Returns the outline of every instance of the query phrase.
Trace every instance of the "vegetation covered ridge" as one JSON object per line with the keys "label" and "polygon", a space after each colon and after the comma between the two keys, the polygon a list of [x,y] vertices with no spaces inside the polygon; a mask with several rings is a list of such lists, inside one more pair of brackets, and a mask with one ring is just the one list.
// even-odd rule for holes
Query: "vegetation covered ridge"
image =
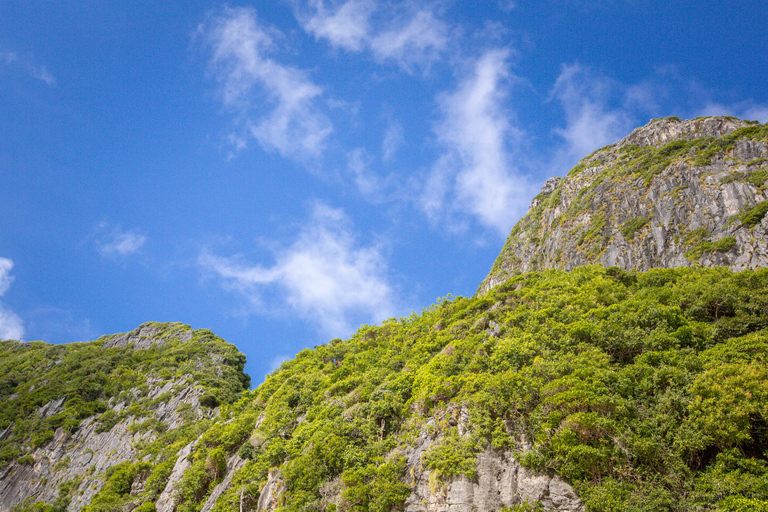
{"label": "vegetation covered ridge", "polygon": [[[418,314],[362,328],[351,338],[304,350],[269,376],[261,386],[221,409],[220,420],[199,439],[188,458],[191,464],[177,485],[177,511],[230,510],[423,510],[427,498],[415,494],[420,481],[427,479],[435,500],[444,495],[452,482],[479,479],[477,460],[482,453],[510,453],[529,470],[562,476],[577,490],[587,511],[693,510],[767,510],[768,493],[768,270],[733,272],[725,268],[681,268],[632,272],[588,265],[570,271],[549,270],[519,275],[479,297],[448,297]],[[537,507],[516,494],[504,505],[522,511]]]}
{"label": "vegetation covered ridge", "polygon": [[250,379],[243,372],[246,357],[234,347],[207,330],[193,330],[185,324],[148,322],[131,333],[104,336],[95,341],[57,345],[40,342],[0,341],[0,510],[76,510],[88,503],[96,490],[102,489],[90,505],[99,510],[118,510],[129,498],[124,480],[141,476],[146,482],[146,490],[140,501],[153,501],[163,489],[180,448],[195,439],[213,424],[214,407],[234,401],[249,385]]}

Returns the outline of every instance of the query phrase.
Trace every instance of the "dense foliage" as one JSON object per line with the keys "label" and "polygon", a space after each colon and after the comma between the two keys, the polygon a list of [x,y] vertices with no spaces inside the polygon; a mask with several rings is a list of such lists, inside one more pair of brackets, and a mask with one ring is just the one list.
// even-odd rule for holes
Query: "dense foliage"
{"label": "dense foliage", "polygon": [[[193,331],[184,324],[147,323],[143,325],[155,332],[150,348],[138,350],[132,345],[107,347],[109,341],[121,335],[105,336],[93,342],[52,345],[41,342],[0,341],[0,471],[14,461],[20,464],[35,464],[35,450],[56,438],[65,440],[83,426],[94,424],[96,434],[110,431],[119,423],[126,425],[129,433],[149,433],[135,448],[138,462],[130,461],[111,467],[102,475],[81,475],[62,484],[57,502],[53,504],[23,503],[17,510],[57,511],[66,509],[71,494],[76,493],[84,476],[103,479],[105,484],[88,509],[92,511],[114,511],[130,498],[131,483],[137,478],[148,478],[146,491],[139,501],[149,502],[156,498],[164,486],[178,450],[198,437],[214,423],[209,419],[200,421],[188,403],[182,403],[176,411],[182,420],[173,430],[155,417],[155,410],[182,389],[197,387],[201,405],[213,406],[234,401],[249,385],[249,377],[243,373],[245,358],[236,348],[206,330]],[[55,472],[68,467],[69,459],[56,460]],[[171,388],[160,395],[152,390]]]}
{"label": "dense foliage", "polygon": [[[280,511],[401,510],[410,492],[415,469],[407,464],[407,449],[426,436],[433,441],[418,463],[430,473],[430,486],[439,494],[453,478],[476,478],[476,455],[483,450],[510,451],[528,468],[561,475],[575,487],[591,512],[655,510],[725,511],[768,510],[768,270],[733,273],[726,269],[680,268],[628,273],[616,268],[581,267],[569,272],[552,270],[519,275],[479,297],[443,299],[420,314],[363,327],[352,337],[303,351],[238,400],[221,406],[219,418],[189,424],[175,433],[162,434],[141,449],[140,458],[109,470],[104,486],[87,511],[115,510],[136,481],[144,482],[140,511],[150,511],[171,470],[174,452],[196,439],[189,466],[177,486],[178,511],[197,512],[236,459],[244,462],[216,504],[214,511],[255,510],[262,493],[270,493]],[[11,351],[40,351],[44,346],[10,344],[2,345]],[[535,502],[517,505],[514,510],[541,510]]]}
{"label": "dense foliage", "polygon": [[[577,488],[589,511],[658,510],[767,510],[768,492],[768,271],[732,273],[726,269],[663,269],[631,274],[615,268],[581,267],[571,272],[549,271],[520,275],[479,298],[447,298],[417,315],[361,328],[352,338],[303,351],[268,378],[265,383],[223,413],[231,422],[209,432],[194,455],[198,476],[184,477],[182,510],[195,510],[217,476],[210,469],[219,449],[237,449],[250,462],[235,476],[231,490],[220,499],[216,510],[252,509],[267,480],[280,480],[280,510],[398,510],[409,493],[409,476],[402,454],[422,431],[436,440],[420,461],[430,471],[435,488],[458,476],[475,477],[475,458],[480,449],[511,450],[529,467],[562,475]],[[469,413],[462,429],[460,413]]]}

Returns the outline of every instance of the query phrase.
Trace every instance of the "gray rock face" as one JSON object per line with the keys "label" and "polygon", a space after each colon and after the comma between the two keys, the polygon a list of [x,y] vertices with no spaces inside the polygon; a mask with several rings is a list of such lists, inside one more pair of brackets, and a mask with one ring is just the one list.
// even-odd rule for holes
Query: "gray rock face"
{"label": "gray rock face", "polygon": [[[477,455],[476,470],[477,478],[473,481],[463,476],[454,479],[446,484],[438,484],[430,479],[430,472],[423,467],[422,458],[434,441],[423,430],[416,441],[405,453],[412,492],[405,504],[405,512],[493,512],[502,508],[524,503],[534,504],[539,502],[547,511],[572,512],[583,512],[584,508],[573,488],[558,476],[534,472],[521,466],[511,452],[500,452],[490,447]],[[460,417],[458,428],[462,430],[462,424],[468,420]]]}
{"label": "gray rock face", "polygon": [[768,127],[728,117],[689,120],[659,119],[635,130],[619,142],[589,155],[565,178],[550,178],[533,201],[529,212],[513,229],[491,271],[479,287],[481,293],[505,281],[517,273],[551,268],[568,269],[587,264],[598,264],[636,270],[646,270],[657,267],[704,266],[726,266],[736,271],[768,267],[768,216],[755,223],[744,220],[746,215],[767,200],[766,179],[768,172]]}
{"label": "gray rock face", "polygon": [[[66,481],[81,479],[67,510],[72,511],[78,510],[90,502],[103,485],[103,473],[111,466],[134,459],[136,455],[135,445],[139,442],[153,440],[155,435],[153,431],[132,433],[129,428],[134,422],[145,420],[131,417],[119,422],[106,432],[98,432],[97,416],[84,419],[77,431],[71,434],[59,428],[50,442],[32,452],[33,464],[10,463],[0,474],[0,512],[7,512],[15,505],[27,499],[36,501],[51,502],[58,498],[60,485]],[[202,393],[200,389],[187,387],[185,380],[171,381],[150,381],[149,397],[155,398],[170,392],[170,398],[158,404],[153,415],[172,429],[180,425],[182,421],[177,410],[183,404],[189,404],[196,415],[201,418],[205,413],[198,402]],[[36,414],[45,417],[57,414],[65,400],[58,398],[39,408]],[[111,404],[113,409],[118,412],[126,406],[122,403]]]}
{"label": "gray rock face", "polygon": [[[150,323],[146,323],[141,325],[135,330],[128,333],[112,336],[104,343],[103,348],[122,347],[126,347],[132,343],[135,350],[140,350],[149,348],[155,344],[161,346],[165,344],[168,338],[164,337],[160,338],[157,337],[159,330]],[[181,329],[172,337],[182,342],[190,341],[193,337],[193,333],[191,329]]]}
{"label": "gray rock face", "polygon": [[257,505],[257,510],[273,510],[278,508],[280,499],[285,485],[279,470],[270,471],[267,481],[261,491]]}
{"label": "gray rock face", "polygon": [[244,466],[247,460],[243,459],[237,454],[234,454],[226,458],[226,473],[223,479],[213,490],[209,496],[201,510],[201,512],[211,512],[213,509],[218,499],[230,486],[235,473]]}
{"label": "gray rock face", "polygon": [[156,508],[157,512],[174,512],[176,505],[174,494],[176,485],[182,479],[184,472],[192,466],[192,462],[187,460],[197,442],[193,442],[186,446],[180,451],[165,488],[156,502]]}
{"label": "gray rock face", "polygon": [[665,118],[651,120],[647,125],[637,128],[617,143],[617,147],[629,145],[648,146],[653,145],[658,147],[674,140],[691,140],[696,138],[711,137],[718,138],[733,132],[750,124],[742,120],[726,116],[717,116],[691,120],[683,122],[676,118]]}
{"label": "gray rock face", "polygon": [[8,511],[11,507],[27,498],[32,497],[37,501],[52,501],[58,496],[59,484],[77,478],[83,478],[68,509],[77,510],[89,502],[102,486],[102,480],[97,475],[109,467],[135,457],[134,443],[146,438],[147,433],[134,435],[129,431],[125,422],[118,423],[108,432],[96,433],[98,425],[93,417],[84,421],[81,427],[71,436],[62,429],[57,430],[54,439],[44,446],[33,452],[34,464],[28,465],[12,462],[0,476],[0,511]]}

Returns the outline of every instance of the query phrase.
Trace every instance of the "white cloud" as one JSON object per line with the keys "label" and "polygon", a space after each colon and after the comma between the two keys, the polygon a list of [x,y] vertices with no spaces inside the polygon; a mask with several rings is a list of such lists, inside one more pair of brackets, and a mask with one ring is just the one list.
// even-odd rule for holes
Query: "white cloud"
{"label": "white cloud", "polygon": [[363,322],[378,322],[394,315],[393,289],[387,278],[388,269],[379,246],[360,246],[353,235],[349,220],[343,211],[316,203],[307,225],[291,245],[275,251],[275,263],[271,266],[255,265],[245,262],[242,257],[220,257],[204,251],[198,259],[201,267],[222,279],[225,285],[240,292],[254,305],[264,304],[263,296],[270,291],[276,292],[286,305],[305,319],[316,325],[324,335],[338,337],[350,334],[356,326]]}
{"label": "white cloud", "polygon": [[31,76],[46,83],[47,85],[52,86],[56,84],[56,80],[54,76],[49,72],[45,66],[36,66],[30,65],[28,68]]}
{"label": "white cloud", "polygon": [[383,192],[379,177],[370,170],[365,152],[362,148],[357,148],[348,153],[348,169],[354,180],[358,190],[363,196],[370,199],[374,199],[377,194]]}
{"label": "white cloud", "polygon": [[[7,308],[4,304],[0,303],[0,340],[12,339],[21,340],[24,335],[24,329],[22,320],[12,311]],[[8,290],[14,278],[10,274],[14,264],[12,260],[0,257],[0,296],[3,296]]]}
{"label": "white cloud", "polygon": [[296,14],[304,29],[318,39],[325,39],[334,47],[356,52],[369,50],[377,61],[392,61],[409,71],[415,66],[426,66],[438,58],[448,45],[448,25],[434,14],[433,10],[425,6],[415,9],[408,2],[401,5],[379,4],[372,0],[349,0],[339,3],[331,2],[330,8],[324,0],[311,0],[305,8],[297,7]]}
{"label": "white cloud", "polygon": [[[625,108],[610,108],[610,99],[619,86],[605,77],[595,75],[589,69],[577,64],[564,65],[552,91],[552,96],[558,100],[565,111],[566,127],[554,131],[564,139],[567,145],[566,152],[570,158],[580,158],[601,147],[617,141],[633,128],[633,119]],[[646,92],[642,87],[629,90],[630,94],[625,101],[648,101]]]}
{"label": "white cloud", "polygon": [[134,229],[124,230],[119,226],[114,226],[110,227],[106,222],[101,222],[97,227],[94,233],[96,246],[100,253],[105,256],[118,256],[123,257],[139,252],[147,240],[146,236],[138,232]]}
{"label": "white cloud", "polygon": [[520,137],[520,131],[510,123],[511,113],[504,107],[508,87],[512,77],[508,70],[509,51],[501,49],[489,51],[476,61],[472,70],[460,83],[456,91],[442,96],[439,100],[444,117],[437,127],[436,132],[444,151],[433,168],[421,198],[422,208],[433,220],[457,210],[474,217],[482,224],[505,236],[518,216],[524,212],[530,197],[531,188],[525,177],[514,167],[511,147]]}
{"label": "white cloud", "polygon": [[314,0],[309,3],[313,13],[306,17],[303,24],[304,29],[316,37],[327,39],[333,46],[355,51],[360,51],[369,38],[369,18],[377,6],[370,0],[350,0],[334,8],[327,8],[324,0]]}
{"label": "white cloud", "polygon": [[374,55],[380,60],[393,60],[408,70],[414,65],[424,65],[437,59],[448,43],[448,26],[441,20],[437,19],[431,11],[421,9],[408,18],[396,22],[393,26],[374,37],[370,42]]}
{"label": "white cloud", "polygon": [[45,66],[39,65],[34,62],[34,58],[30,55],[23,55],[21,56],[15,52],[3,50],[0,50],[0,62],[3,62],[7,65],[20,65],[31,77],[44,82],[49,86],[53,86],[57,83],[55,77],[49,72]]}
{"label": "white cloud", "polygon": [[390,122],[387,127],[382,143],[382,156],[385,162],[391,160],[404,143],[403,131],[401,125],[397,123]]}
{"label": "white cloud", "polygon": [[10,64],[14,62],[18,59],[16,53],[8,51],[0,51],[0,60],[4,61],[6,64]]}
{"label": "white cloud", "polygon": [[278,369],[282,364],[284,362],[290,359],[291,357],[285,354],[277,354],[270,362],[268,372],[272,372]]}
{"label": "white cloud", "polygon": [[[224,104],[244,118],[251,134],[264,148],[277,150],[281,155],[300,159],[319,155],[323,151],[326,138],[332,131],[331,121],[320,111],[318,100],[322,94],[322,89],[311,81],[303,71],[280,63],[270,56],[275,50],[274,39],[279,33],[260,24],[253,9],[235,9],[228,8],[220,15],[200,28],[211,51],[211,68],[221,85],[221,92]],[[250,117],[253,110],[258,113],[255,119]]]}
{"label": "white cloud", "polygon": [[10,271],[11,271],[14,265],[12,260],[5,258],[0,257],[0,297],[6,293],[14,279],[14,277],[10,275]]}
{"label": "white cloud", "polygon": [[700,110],[697,114],[702,116],[725,115],[730,115],[747,120],[756,120],[762,123],[768,122],[768,105],[760,104],[756,104],[750,101],[727,105],[725,104],[708,101]]}

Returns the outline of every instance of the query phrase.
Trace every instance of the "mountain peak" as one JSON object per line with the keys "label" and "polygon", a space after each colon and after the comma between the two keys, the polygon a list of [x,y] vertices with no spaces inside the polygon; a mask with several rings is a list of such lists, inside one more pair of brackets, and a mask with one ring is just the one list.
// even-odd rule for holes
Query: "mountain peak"
{"label": "mountain peak", "polygon": [[492,269],[480,286],[481,294],[518,273],[553,268],[568,270],[580,265],[595,264],[618,266],[627,270],[646,270],[657,267],[706,266],[726,266],[738,270],[768,267],[768,195],[765,188],[768,175],[768,126],[727,116],[681,120],[677,118],[654,119],[617,142],[588,155],[563,178],[549,178],[532,202],[528,214],[515,225]]}
{"label": "mountain peak", "polygon": [[629,145],[646,146],[661,146],[676,140],[691,140],[699,138],[710,137],[718,138],[730,134],[738,129],[759,124],[755,121],[747,121],[729,116],[713,116],[709,117],[701,117],[689,120],[681,120],[677,117],[669,117],[653,119],[645,125],[637,128],[617,143],[615,147],[621,147]]}

